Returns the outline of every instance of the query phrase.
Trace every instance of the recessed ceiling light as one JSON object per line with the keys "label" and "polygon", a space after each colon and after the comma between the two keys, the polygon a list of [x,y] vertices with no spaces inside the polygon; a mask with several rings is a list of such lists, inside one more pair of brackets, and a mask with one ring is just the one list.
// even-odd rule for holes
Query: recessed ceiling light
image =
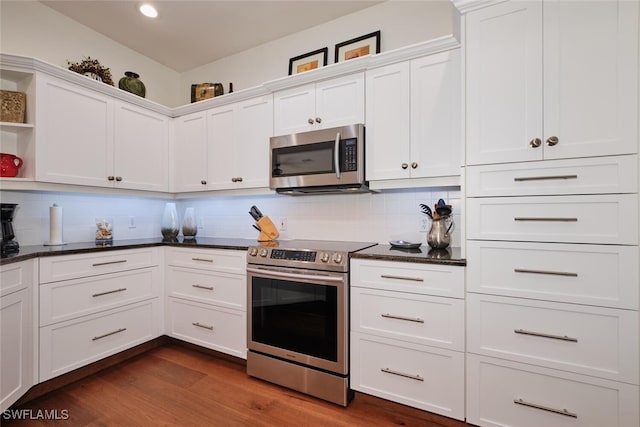
{"label": "recessed ceiling light", "polygon": [[148,4],[142,4],[139,9],[142,14],[148,17],[153,18],[157,17],[158,16],[158,12],[157,11],[152,5]]}

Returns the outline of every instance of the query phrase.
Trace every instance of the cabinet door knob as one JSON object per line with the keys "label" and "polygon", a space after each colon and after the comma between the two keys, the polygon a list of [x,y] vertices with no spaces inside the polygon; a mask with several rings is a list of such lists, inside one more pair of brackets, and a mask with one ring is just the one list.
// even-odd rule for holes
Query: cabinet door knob
{"label": "cabinet door knob", "polygon": [[535,148],[537,148],[541,146],[542,142],[540,138],[534,138],[536,139],[532,139],[529,143],[530,147]]}
{"label": "cabinet door knob", "polygon": [[319,117],[316,117],[315,120],[317,123],[321,123],[322,121],[323,120]]}
{"label": "cabinet door knob", "polygon": [[411,165],[412,169],[416,169],[418,167],[418,163],[416,162],[412,162]]}
{"label": "cabinet door knob", "polygon": [[113,176],[109,176],[107,177],[108,181],[114,181],[115,177]]}
{"label": "cabinet door knob", "polygon": [[408,168],[408,164],[406,163],[402,163],[401,167],[403,168],[401,169],[406,169]]}
{"label": "cabinet door knob", "polygon": [[310,118],[309,117],[308,122],[309,124],[313,125],[314,123],[314,119]]}
{"label": "cabinet door knob", "polygon": [[117,176],[115,179],[116,181],[120,182],[124,179],[120,176]]}
{"label": "cabinet door knob", "polygon": [[204,185],[208,184],[207,183],[207,181],[205,180],[201,180],[201,184]]}
{"label": "cabinet door knob", "polygon": [[243,178],[241,177],[237,177],[236,180],[236,182],[242,182],[243,180]]}
{"label": "cabinet door knob", "polygon": [[557,136],[551,136],[546,140],[546,144],[549,146],[554,146],[558,144],[559,140]]}

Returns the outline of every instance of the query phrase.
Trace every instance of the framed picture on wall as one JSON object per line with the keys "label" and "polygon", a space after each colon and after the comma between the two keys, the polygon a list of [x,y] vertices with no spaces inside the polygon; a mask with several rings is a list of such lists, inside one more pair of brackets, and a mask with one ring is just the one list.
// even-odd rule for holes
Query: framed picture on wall
{"label": "framed picture on wall", "polygon": [[377,31],[372,33],[361,36],[335,45],[335,61],[336,63],[371,54],[380,53],[380,38],[381,32]]}
{"label": "framed picture on wall", "polygon": [[299,56],[294,57],[289,60],[289,69],[288,74],[290,75],[297,74],[326,66],[328,57],[328,46]]}

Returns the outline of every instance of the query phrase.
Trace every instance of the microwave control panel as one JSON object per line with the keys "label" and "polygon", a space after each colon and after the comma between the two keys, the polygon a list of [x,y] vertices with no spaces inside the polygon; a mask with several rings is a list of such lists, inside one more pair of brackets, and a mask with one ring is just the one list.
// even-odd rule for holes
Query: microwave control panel
{"label": "microwave control panel", "polygon": [[342,155],[342,160],[341,171],[343,172],[358,171],[357,158],[357,142],[355,138],[341,141]]}

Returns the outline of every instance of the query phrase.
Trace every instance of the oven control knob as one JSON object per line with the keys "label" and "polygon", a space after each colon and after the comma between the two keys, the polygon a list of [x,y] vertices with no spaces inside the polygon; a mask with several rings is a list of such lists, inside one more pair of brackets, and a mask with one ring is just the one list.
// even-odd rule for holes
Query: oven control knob
{"label": "oven control knob", "polygon": [[322,253],[320,259],[323,263],[327,263],[329,261],[330,257],[328,253]]}
{"label": "oven control knob", "polygon": [[252,246],[249,250],[249,256],[255,257],[258,253],[258,252],[257,248],[253,247]]}
{"label": "oven control knob", "polygon": [[265,257],[267,256],[268,250],[265,248],[261,248],[259,252],[259,256],[264,258]]}
{"label": "oven control knob", "polygon": [[342,254],[338,253],[335,253],[333,256],[333,260],[336,264],[340,264],[342,262],[343,258]]}

